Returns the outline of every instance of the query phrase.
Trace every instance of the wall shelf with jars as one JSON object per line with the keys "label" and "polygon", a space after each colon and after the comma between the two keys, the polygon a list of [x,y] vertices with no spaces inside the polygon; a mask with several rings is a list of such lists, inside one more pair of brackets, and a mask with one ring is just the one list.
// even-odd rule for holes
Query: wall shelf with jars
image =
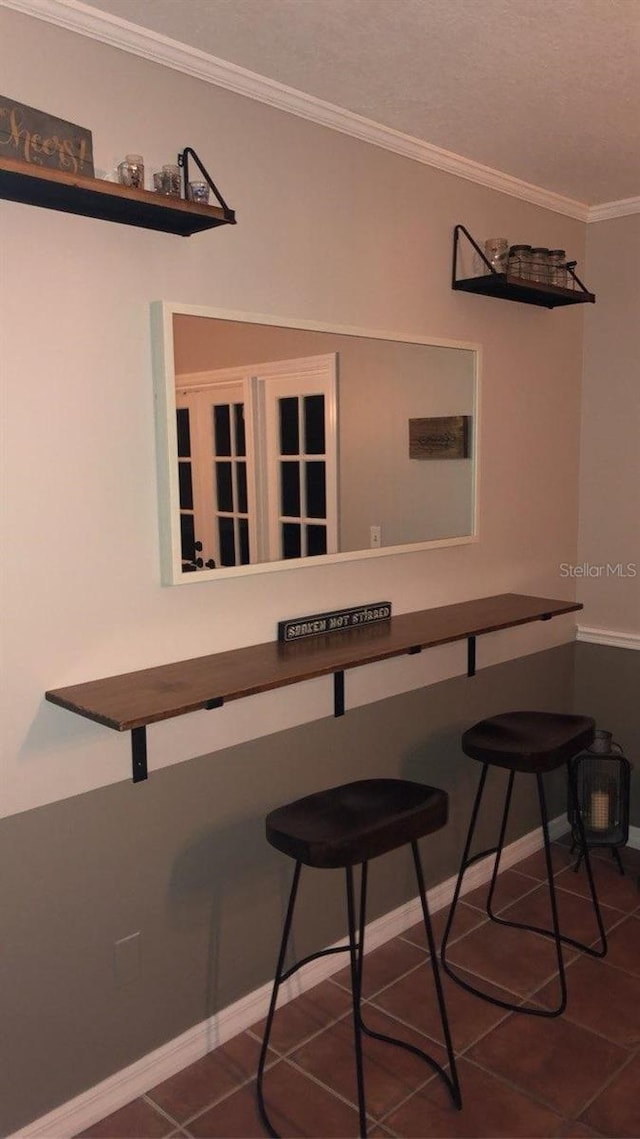
{"label": "wall shelf with jars", "polygon": [[[588,291],[575,272],[576,262],[566,260],[565,250],[554,250],[526,245],[509,245],[505,238],[489,239],[482,248],[463,225],[457,224],[454,230],[452,281],[452,289],[543,307],[551,308],[588,302],[595,303],[595,295]],[[461,234],[466,240],[465,245],[460,240]],[[459,276],[461,266],[463,275]]]}
{"label": "wall shelf with jars", "polygon": [[[235,223],[235,214],[213,189],[221,205],[204,204],[205,198],[198,199],[193,191],[188,194],[189,200],[185,200],[159,187],[158,192],[147,190],[138,182],[121,174],[122,181],[117,183],[26,163],[18,160],[0,157],[0,198],[61,211],[154,230],[186,236],[222,225]],[[213,183],[188,183],[188,153],[198,160],[189,147],[179,157],[179,166],[185,166],[185,184],[190,188],[204,186],[207,190]],[[165,167],[161,173],[170,174],[178,169]],[[131,170],[133,163],[123,163]]]}

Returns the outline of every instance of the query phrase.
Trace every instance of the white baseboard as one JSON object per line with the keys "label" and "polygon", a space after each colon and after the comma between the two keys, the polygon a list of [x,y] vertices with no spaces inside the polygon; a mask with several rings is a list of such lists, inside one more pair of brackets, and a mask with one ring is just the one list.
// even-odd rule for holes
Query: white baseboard
{"label": "white baseboard", "polygon": [[640,634],[633,632],[627,632],[582,626],[578,626],[576,636],[577,641],[639,651],[640,649]]}
{"label": "white baseboard", "polygon": [[[24,1127],[7,1139],[68,1139],[122,1107],[262,1019],[267,1012],[271,988],[270,982],[258,989],[70,1101]],[[366,953],[403,932],[421,920],[420,900],[416,898],[371,922],[366,928]],[[333,956],[320,958],[293,976],[282,991],[281,1004],[289,1001],[344,967],[344,960]],[[539,827],[506,847],[501,862],[501,872],[542,847],[542,833]],[[450,903],[455,886],[455,876],[428,890],[429,909],[433,914]],[[489,856],[470,867],[465,877],[464,894],[489,880],[493,861]],[[562,814],[549,823],[550,838],[556,839],[568,831],[567,817]],[[631,828],[629,845],[640,848],[640,828]]]}

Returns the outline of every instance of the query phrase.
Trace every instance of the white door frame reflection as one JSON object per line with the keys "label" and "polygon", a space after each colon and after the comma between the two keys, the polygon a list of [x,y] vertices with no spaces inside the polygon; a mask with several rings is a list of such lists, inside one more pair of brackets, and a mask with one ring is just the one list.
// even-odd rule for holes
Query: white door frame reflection
{"label": "white door frame reflection", "polygon": [[335,353],[292,360],[275,361],[176,375],[176,393],[182,565],[183,572],[198,572],[204,568],[223,568],[338,552],[337,431],[337,359]]}

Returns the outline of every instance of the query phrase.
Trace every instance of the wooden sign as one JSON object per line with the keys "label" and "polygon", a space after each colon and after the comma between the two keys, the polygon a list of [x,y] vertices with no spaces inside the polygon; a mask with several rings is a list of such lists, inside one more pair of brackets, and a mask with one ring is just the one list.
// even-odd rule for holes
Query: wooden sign
{"label": "wooden sign", "polygon": [[390,619],[391,615],[391,602],[379,602],[362,606],[286,620],[278,623],[278,642],[289,642],[355,627]]}
{"label": "wooden sign", "polygon": [[34,165],[48,167],[71,173],[94,177],[94,172],[91,132],[78,126],[0,95],[0,155],[20,160]]}
{"label": "wooden sign", "polygon": [[469,458],[470,416],[452,416],[409,419],[409,459],[456,459]]}

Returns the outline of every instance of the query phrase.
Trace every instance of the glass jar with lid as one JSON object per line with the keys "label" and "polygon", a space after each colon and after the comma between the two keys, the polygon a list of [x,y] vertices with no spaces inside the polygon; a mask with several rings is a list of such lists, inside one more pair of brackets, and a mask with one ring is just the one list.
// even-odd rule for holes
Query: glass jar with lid
{"label": "glass jar with lid", "polygon": [[526,244],[519,244],[510,246],[508,261],[508,273],[513,276],[525,279],[531,279],[531,246]]}
{"label": "glass jar with lid", "polygon": [[545,247],[533,247],[531,250],[531,279],[537,283],[545,285],[549,283],[549,249]]}
{"label": "glass jar with lid", "polygon": [[555,286],[567,288],[566,252],[562,249],[549,250],[549,255],[548,259],[549,265],[549,283]]}

